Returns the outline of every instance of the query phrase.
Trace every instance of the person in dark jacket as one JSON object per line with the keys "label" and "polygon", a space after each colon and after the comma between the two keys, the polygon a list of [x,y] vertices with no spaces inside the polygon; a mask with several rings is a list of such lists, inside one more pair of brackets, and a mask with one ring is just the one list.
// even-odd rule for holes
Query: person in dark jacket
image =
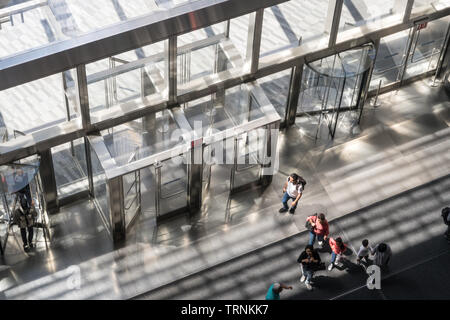
{"label": "person in dark jacket", "polygon": [[320,255],[318,253],[313,247],[312,245],[307,245],[304,250],[300,255],[297,261],[301,265],[302,275],[299,282],[304,282],[308,290],[312,290],[311,281],[315,271],[318,267],[321,261]]}
{"label": "person in dark jacket", "polygon": [[[23,242],[23,247],[26,252],[31,248],[33,248],[33,242],[32,244],[33,234],[33,229],[35,217],[32,212],[31,208],[28,204],[28,199],[24,196],[20,196],[19,194],[18,198],[19,202],[18,208],[15,210],[13,218],[13,223],[17,224],[20,229]],[[27,230],[28,232],[28,239],[27,236]]]}

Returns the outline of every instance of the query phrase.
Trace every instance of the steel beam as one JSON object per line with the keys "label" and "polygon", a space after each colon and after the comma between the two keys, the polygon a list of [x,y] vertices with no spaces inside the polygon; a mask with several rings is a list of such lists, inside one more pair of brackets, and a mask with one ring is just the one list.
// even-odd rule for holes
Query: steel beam
{"label": "steel beam", "polygon": [[264,9],[260,9],[255,12],[251,13],[249,19],[248,35],[246,55],[245,62],[245,71],[253,74],[258,70],[258,66],[260,53],[260,49],[262,30],[263,17]]}
{"label": "steel beam", "polygon": [[46,205],[47,210],[50,214],[58,211],[57,191],[57,187],[56,183],[52,156],[51,149],[47,149],[39,152],[40,158],[40,166],[39,170],[42,182],[43,194]]}
{"label": "steel beam", "polygon": [[325,33],[329,35],[328,47],[333,47],[336,43],[340,19],[342,11],[343,4],[343,0],[329,0],[329,4],[326,23],[325,28]]}

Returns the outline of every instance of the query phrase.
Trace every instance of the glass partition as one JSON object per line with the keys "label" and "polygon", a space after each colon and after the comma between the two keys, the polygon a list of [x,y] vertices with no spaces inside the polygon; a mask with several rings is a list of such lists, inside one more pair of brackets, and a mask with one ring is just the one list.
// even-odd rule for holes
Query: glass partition
{"label": "glass partition", "polygon": [[411,18],[412,18],[441,10],[450,7],[450,0],[415,0],[413,4],[413,6],[411,14]]}
{"label": "glass partition", "polygon": [[408,46],[408,42],[410,38],[411,31],[409,28],[408,30],[402,31],[386,37],[381,38],[372,76],[370,86],[370,90],[374,90],[379,86],[381,80],[381,87],[397,82],[400,78],[402,69],[406,60]]}
{"label": "glass partition", "polygon": [[[142,99],[152,95],[157,95],[163,98],[167,98],[165,67],[167,60],[164,47],[168,40],[164,41],[123,53],[119,55],[91,63],[86,65],[89,105],[92,122],[96,122],[95,114],[104,110],[110,109],[130,101],[134,101],[138,105]],[[74,82],[69,85],[69,89],[73,94],[74,86]]]}
{"label": "glass partition", "polygon": [[325,26],[329,1],[291,0],[265,9],[264,12],[261,40],[260,56],[266,56],[291,47],[295,47],[299,45],[300,38],[302,43],[308,43],[313,42],[316,48],[321,47],[325,48],[328,44],[328,36],[325,35]]}
{"label": "glass partition", "polygon": [[89,186],[88,186],[86,157],[84,139],[80,138],[69,143],[63,144],[59,146],[51,148],[56,183],[57,187],[58,197],[70,195],[84,190],[88,190]]}
{"label": "glass partition", "polygon": [[107,189],[107,182],[105,172],[99,159],[94,149],[90,146],[93,179],[94,189],[94,196],[93,200],[96,207],[101,217],[103,222],[110,232],[111,230],[111,223],[109,207],[109,199]]}
{"label": "glass partition", "polygon": [[442,50],[446,50],[443,48],[450,22],[449,16],[441,19],[433,21],[427,23],[426,27],[418,29],[416,32],[410,54],[408,59],[406,71],[403,79],[405,79],[436,69],[440,54]]}
{"label": "glass partition", "polygon": [[402,23],[406,7],[407,0],[385,0],[381,1],[363,0],[357,1],[344,1],[339,26],[339,31],[337,39],[337,43],[347,39],[342,32],[355,28],[370,25],[370,31],[387,27],[391,25]]}
{"label": "glass partition", "polygon": [[[43,78],[1,91],[0,92],[0,121],[1,131],[0,144],[9,140],[60,124],[62,124],[70,120],[74,120],[78,119],[77,110],[74,104],[65,99],[63,80],[62,74],[56,74]],[[73,70],[67,72],[67,75],[72,74]]]}

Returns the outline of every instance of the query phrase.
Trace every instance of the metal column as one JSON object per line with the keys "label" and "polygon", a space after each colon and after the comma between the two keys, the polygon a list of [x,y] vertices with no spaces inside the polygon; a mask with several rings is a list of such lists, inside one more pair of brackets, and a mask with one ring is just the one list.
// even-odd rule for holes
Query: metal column
{"label": "metal column", "polygon": [[245,65],[246,71],[253,75],[258,69],[260,50],[261,38],[263,18],[264,9],[260,9],[255,12],[251,13],[249,19],[248,37],[246,54]]}
{"label": "metal column", "polygon": [[303,63],[293,68],[292,68],[290,85],[289,90],[286,110],[284,122],[284,127],[288,127],[294,124],[295,122],[300,91],[301,89],[301,83],[303,72]]}
{"label": "metal column", "polygon": [[275,175],[278,171],[279,161],[278,157],[277,146],[279,130],[280,122],[278,121],[267,126],[266,138],[266,152],[264,157],[264,161],[262,165],[261,176],[260,180],[262,186],[268,186],[272,181],[274,173]]}
{"label": "metal column", "polygon": [[41,160],[40,161],[40,167],[39,169],[41,177],[42,183],[43,195],[45,200],[46,206],[48,213],[54,213],[58,211],[57,187],[56,183],[54,170],[51,149],[47,149],[39,152]]}
{"label": "metal column", "polygon": [[190,154],[191,159],[188,165],[188,193],[187,191],[189,213],[194,213],[200,209],[202,200],[202,191],[203,169],[203,149],[202,145],[203,139],[201,138],[193,141],[192,140]]}
{"label": "metal column", "polygon": [[325,27],[325,33],[330,35],[328,47],[330,48],[335,46],[336,42],[339,25],[343,4],[343,0],[330,0],[328,10]]}
{"label": "metal column", "polygon": [[177,101],[177,37],[172,35],[165,43],[166,63],[165,74],[165,78],[167,82],[166,88],[167,86],[168,98],[169,104],[175,104]]}
{"label": "metal column", "polygon": [[107,185],[108,203],[110,211],[111,226],[112,230],[111,230],[113,238],[114,243],[120,242],[120,241],[125,239],[126,235],[125,220],[124,203],[123,184],[122,175],[108,180]]}

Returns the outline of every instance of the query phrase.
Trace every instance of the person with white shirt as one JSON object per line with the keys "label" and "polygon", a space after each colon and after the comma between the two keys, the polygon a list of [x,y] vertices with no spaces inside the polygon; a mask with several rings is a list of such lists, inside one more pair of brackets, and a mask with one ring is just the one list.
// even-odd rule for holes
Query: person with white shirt
{"label": "person with white shirt", "polygon": [[366,239],[365,238],[362,242],[362,244],[357,254],[357,264],[361,264],[360,263],[363,258],[368,264],[369,260],[369,256],[373,249],[369,246],[369,241]]}
{"label": "person with white shirt", "polygon": [[[306,183],[303,178],[294,173],[288,177],[286,182],[283,188],[283,196],[282,201],[283,207],[279,210],[280,214],[289,210],[290,213],[294,213],[297,206],[298,202],[302,195],[303,190]],[[289,199],[294,200],[292,201],[290,211],[287,203]]]}

